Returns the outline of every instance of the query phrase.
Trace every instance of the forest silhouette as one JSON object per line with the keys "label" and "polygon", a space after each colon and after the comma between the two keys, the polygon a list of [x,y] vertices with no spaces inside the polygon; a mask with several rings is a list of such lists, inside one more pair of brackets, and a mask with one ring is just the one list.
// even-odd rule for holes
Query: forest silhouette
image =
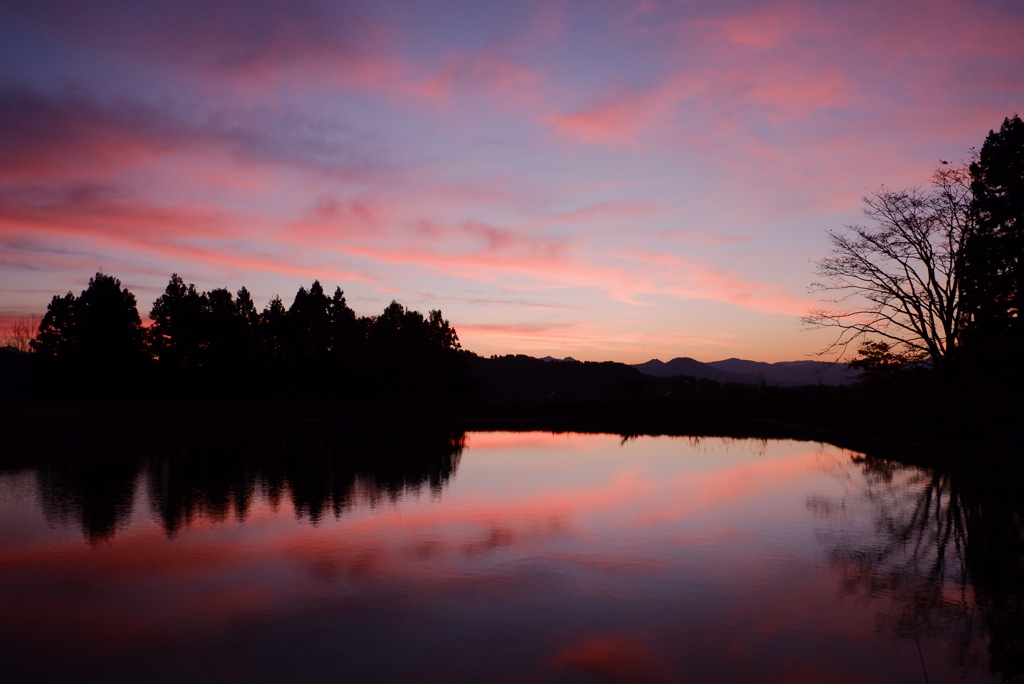
{"label": "forest silhouette", "polygon": [[234,295],[224,287],[201,293],[174,273],[162,295],[152,304],[149,328],[142,326],[134,295],[111,275],[97,272],[81,295],[54,296],[40,325],[40,332],[32,344],[38,358],[43,390],[53,396],[215,398],[288,397],[298,399],[335,398],[358,399],[447,399],[472,397],[474,387],[465,367],[457,334],[438,309],[425,316],[394,301],[378,316],[359,318],[347,304],[340,287],[329,298],[318,281],[299,289],[288,309],[277,296],[259,314],[245,286]]}

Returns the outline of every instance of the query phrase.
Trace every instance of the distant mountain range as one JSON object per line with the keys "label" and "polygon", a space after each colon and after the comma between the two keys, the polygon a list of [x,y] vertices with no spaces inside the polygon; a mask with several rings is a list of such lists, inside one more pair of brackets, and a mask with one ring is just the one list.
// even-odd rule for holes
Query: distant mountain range
{"label": "distant mountain range", "polygon": [[[822,385],[851,385],[856,379],[856,373],[848,369],[845,364],[809,360],[768,363],[745,360],[734,358],[706,363],[687,357],[679,357],[666,362],[656,359],[630,366],[646,375],[665,378],[679,376],[687,376],[727,383],[780,386]],[[546,355],[541,360],[547,362],[576,362],[574,358],[557,359]]]}
{"label": "distant mountain range", "polygon": [[731,358],[725,360],[703,363],[687,357],[680,357],[667,362],[656,359],[632,366],[647,375],[658,377],[669,377],[684,375],[727,383],[750,384],[764,384],[776,386],[822,385],[844,385],[853,383],[856,379],[856,373],[848,369],[845,364],[809,360],[768,363]]}

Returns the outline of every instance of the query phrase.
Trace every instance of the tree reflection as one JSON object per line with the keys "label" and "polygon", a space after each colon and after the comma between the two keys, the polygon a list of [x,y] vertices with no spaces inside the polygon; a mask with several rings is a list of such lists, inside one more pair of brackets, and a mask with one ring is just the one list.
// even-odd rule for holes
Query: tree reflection
{"label": "tree reflection", "polygon": [[338,517],[355,505],[375,506],[425,492],[438,497],[456,470],[466,441],[462,432],[398,433],[390,434],[330,434],[308,433],[173,446],[149,453],[60,460],[34,466],[45,517],[52,523],[78,525],[89,542],[95,544],[110,539],[131,520],[138,480],[143,476],[152,513],[170,538],[197,521],[245,520],[258,496],[264,497],[275,510],[288,498],[298,517],[316,524],[329,514]]}
{"label": "tree reflection", "polygon": [[[830,561],[841,571],[844,591],[850,594],[862,593],[886,603],[881,622],[896,634],[921,641],[924,637],[952,639],[954,660],[965,670],[982,664],[1008,682],[1024,682],[1024,506],[1020,473],[986,473],[980,469],[920,467],[889,459],[864,455],[852,457],[864,475],[863,500],[868,501],[874,523],[872,531],[828,534]],[[807,504],[823,516],[837,518],[848,514],[846,502],[823,505],[815,499]]]}
{"label": "tree reflection", "polygon": [[110,538],[129,521],[133,505],[135,485],[142,466],[137,458],[108,455],[97,460],[74,459],[65,461],[44,463],[36,468],[36,480],[41,496],[44,514],[50,523],[77,524],[90,544],[96,544]]}
{"label": "tree reflection", "polygon": [[270,442],[194,446],[171,456],[159,456],[152,460],[148,469],[149,499],[168,536],[189,525],[196,518],[218,521],[232,515],[241,520],[249,514],[255,492],[261,492],[275,509],[284,497],[289,497],[298,517],[317,523],[328,514],[338,517],[358,502],[373,507],[384,501],[396,502],[404,496],[419,494],[425,489],[438,496],[456,470],[465,442],[464,433],[398,433],[389,435],[350,434],[327,436],[315,434],[288,435]]}

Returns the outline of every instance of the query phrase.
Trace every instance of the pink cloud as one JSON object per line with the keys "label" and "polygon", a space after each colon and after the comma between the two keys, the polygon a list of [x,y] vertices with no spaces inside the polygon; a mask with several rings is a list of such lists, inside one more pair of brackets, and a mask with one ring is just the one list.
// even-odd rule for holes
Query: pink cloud
{"label": "pink cloud", "polygon": [[215,238],[228,238],[240,235],[238,224],[241,218],[216,207],[204,207],[191,204],[173,205],[158,205],[135,199],[122,198],[102,187],[86,186],[35,193],[26,190],[18,197],[0,195],[0,216],[5,222],[0,228],[6,235],[16,235],[25,229],[40,230],[68,235],[96,237],[129,243],[140,243],[155,239],[200,237]]}
{"label": "pink cloud", "polygon": [[671,114],[673,109],[684,101],[697,96],[706,89],[706,84],[700,76],[681,75],[670,79],[658,87],[646,89],[618,86],[613,87],[588,106],[568,113],[558,112],[544,116],[544,122],[553,128],[556,134],[587,144],[639,147],[652,129],[656,131],[661,127],[663,119]]}
{"label": "pink cloud", "polygon": [[652,295],[666,295],[681,299],[704,299],[732,304],[768,313],[802,315],[815,303],[810,300],[791,296],[772,285],[745,280],[694,261],[668,254],[629,250],[602,255],[589,251],[581,240],[565,242],[522,231],[468,222],[454,225],[432,223],[422,230],[427,242],[420,244],[406,240],[398,247],[365,240],[360,245],[342,244],[331,247],[340,253],[384,264],[409,266],[470,280],[494,282],[500,278],[519,278],[543,288],[583,288],[600,291],[611,300],[634,305],[648,305],[642,298]]}
{"label": "pink cloud", "polygon": [[167,193],[186,189],[197,195],[210,189],[237,193],[266,192],[279,184],[282,171],[294,170],[317,178],[363,182],[380,176],[384,166],[371,146],[348,125],[336,119],[305,115],[281,107],[241,108],[200,113],[161,109],[131,101],[111,101],[71,92],[55,95],[25,90],[0,91],[0,144],[11,152],[0,157],[0,182],[24,185],[84,184],[129,188],[144,185],[147,192]]}
{"label": "pink cloud", "polygon": [[[728,14],[692,20],[676,26],[683,36],[699,39],[702,52],[708,56],[708,64],[701,70],[723,86],[733,105],[750,103],[766,105],[769,116],[779,114],[789,117],[830,107],[878,107],[881,99],[894,101],[895,109],[924,108],[947,102],[940,84],[959,77],[967,56],[1010,59],[1024,55],[1014,24],[990,9],[959,0],[945,0],[935,3],[901,3],[865,2],[834,6],[798,1],[766,4]],[[997,75],[980,71],[968,76],[979,84]],[[905,98],[909,91],[916,101]]]}
{"label": "pink cloud", "polygon": [[581,326],[579,324],[498,323],[500,324],[462,324],[458,326],[460,337],[468,341],[475,340],[485,341],[496,340],[512,344],[514,348],[522,348],[524,342],[526,347],[535,348],[544,348],[589,342],[594,337],[571,332]]}
{"label": "pink cloud", "polygon": [[683,299],[696,298],[727,303],[767,313],[778,313],[796,316],[802,315],[814,305],[814,300],[793,296],[781,291],[776,285],[741,279],[726,271],[717,270],[705,265],[676,255],[638,250],[623,252],[624,257],[656,268],[660,273],[659,284],[652,286],[654,292],[663,293]]}
{"label": "pink cloud", "polygon": [[476,97],[483,95],[490,99],[502,110],[515,111],[524,106],[534,106],[543,101],[546,82],[541,74],[509,59],[495,50],[475,52],[458,52],[449,56],[439,72],[411,85],[406,92],[413,94],[418,94],[446,109],[450,109],[456,98],[468,96]]}
{"label": "pink cloud", "polygon": [[367,197],[359,197],[346,200],[338,200],[332,196],[326,195],[317,200],[316,205],[301,218],[290,222],[281,234],[285,239],[311,244],[320,244],[337,240],[342,237],[356,237],[368,234],[383,236],[389,231],[389,225],[394,219],[394,215],[389,206],[375,199]]}
{"label": "pink cloud", "polygon": [[65,178],[80,178],[105,179],[121,171],[149,163],[159,156],[167,154],[180,139],[178,133],[165,130],[158,133],[146,124],[154,118],[142,116],[136,107],[108,108],[81,97],[49,98],[23,89],[0,93],[0,109],[3,113],[0,141],[6,151],[0,158],[0,181],[30,183]]}
{"label": "pink cloud", "polygon": [[712,246],[727,246],[752,241],[752,236],[740,236],[718,235],[705,232],[690,230],[669,230],[657,232],[658,237],[662,239],[680,242]]}
{"label": "pink cloud", "polygon": [[[827,5],[799,1],[718,7],[695,19],[686,7],[651,20],[665,9],[651,5],[620,27],[620,32],[637,31],[643,40],[664,40],[672,48],[652,52],[652,85],[610,91],[585,108],[546,116],[556,133],[587,144],[654,149],[657,144],[690,156],[696,151],[713,166],[750,185],[752,196],[764,196],[764,182],[802,195],[824,207],[851,209],[865,188],[881,182],[910,183],[921,179],[920,148],[930,144],[940,156],[949,140],[963,140],[964,150],[1009,113],[996,101],[1018,85],[1019,78],[998,65],[1024,60],[1017,22],[995,9],[955,0],[945,0],[938,5],[866,3]],[[950,100],[948,94],[966,88],[978,96]],[[971,68],[967,65],[988,63],[995,68]]]}
{"label": "pink cloud", "polygon": [[[84,240],[88,244],[152,254],[175,266],[179,271],[181,263],[203,263],[250,271],[275,273],[308,279],[311,275],[340,281],[367,280],[367,276],[347,270],[317,265],[312,259],[291,257],[280,250],[273,254],[269,245],[262,250],[258,245],[238,246],[236,238],[251,238],[250,229],[261,222],[258,217],[191,205],[177,206],[160,206],[138,201],[117,201],[87,193],[50,204],[21,202],[0,197],[0,237],[17,238],[30,231],[35,236],[56,236]],[[34,255],[32,259],[54,261],[53,257]],[[217,241],[232,241],[232,247],[218,245]]]}
{"label": "pink cloud", "polygon": [[747,11],[740,10],[733,14],[729,14],[726,8],[722,15],[690,20],[686,22],[685,27],[697,29],[731,45],[744,47],[759,51],[789,45],[796,36],[808,33],[814,26],[813,16],[817,13],[814,7],[790,1],[756,5]]}
{"label": "pink cloud", "polygon": [[549,116],[547,120],[559,134],[587,143],[603,143],[637,145],[636,138],[644,123],[643,119],[647,114],[645,103],[627,97],[616,100],[603,102],[584,110],[566,114],[557,114]]}
{"label": "pink cloud", "polygon": [[618,201],[605,201],[592,204],[567,212],[551,216],[540,222],[542,224],[616,221],[624,219],[634,219],[651,216],[662,211],[660,206],[652,202]]}
{"label": "pink cloud", "polygon": [[749,98],[752,103],[765,106],[777,116],[801,117],[810,111],[831,108],[844,107],[856,102],[858,93],[854,90],[841,73],[834,72],[809,75],[794,74],[788,70],[770,78],[759,79],[750,86]]}

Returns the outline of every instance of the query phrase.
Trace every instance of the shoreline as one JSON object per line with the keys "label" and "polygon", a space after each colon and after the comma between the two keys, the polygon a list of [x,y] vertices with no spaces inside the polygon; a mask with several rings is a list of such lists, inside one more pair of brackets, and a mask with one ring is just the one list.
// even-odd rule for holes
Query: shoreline
{"label": "shoreline", "polygon": [[1024,445],[1013,422],[1018,408],[1005,403],[964,401],[958,406],[937,398],[908,404],[897,397],[883,398],[827,393],[780,393],[767,392],[672,399],[628,401],[459,402],[254,401],[230,400],[119,402],[41,402],[0,409],[0,428],[6,433],[0,463],[126,449],[144,449],[148,445],[209,439],[219,441],[298,431],[413,431],[417,430],[480,431],[527,431],[603,433],[626,436],[659,435],[777,439],[825,442],[855,451],[926,454],[928,460],[963,462],[967,459],[1010,466],[1024,465]]}

